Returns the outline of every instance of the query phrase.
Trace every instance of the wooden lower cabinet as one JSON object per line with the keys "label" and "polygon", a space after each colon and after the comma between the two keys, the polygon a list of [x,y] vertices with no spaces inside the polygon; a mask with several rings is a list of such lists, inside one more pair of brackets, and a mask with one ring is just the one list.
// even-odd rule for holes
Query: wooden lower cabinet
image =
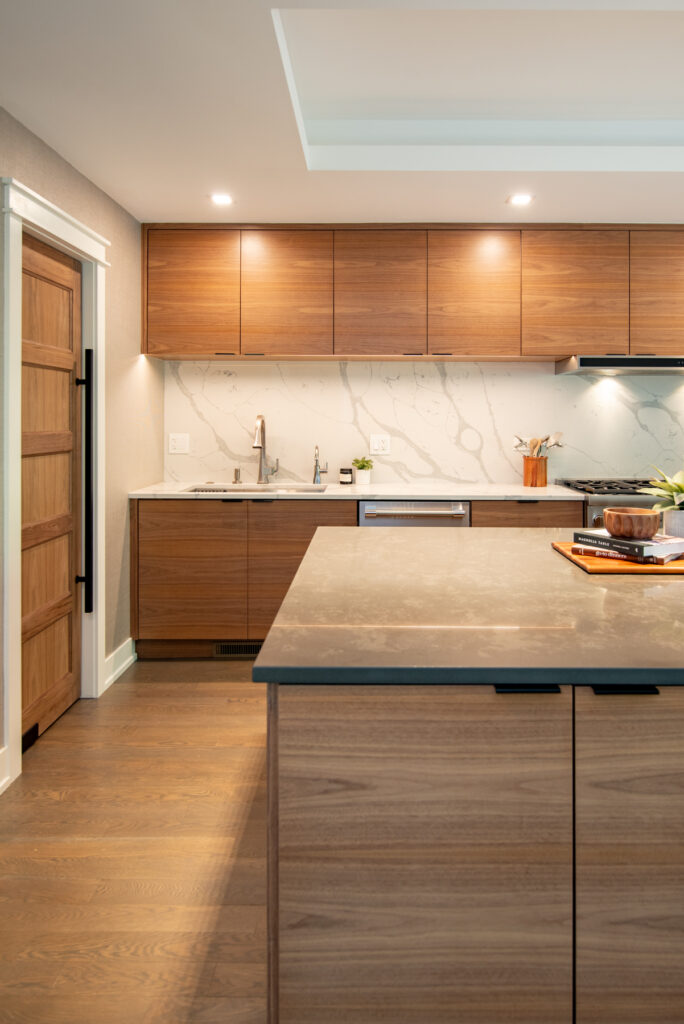
{"label": "wooden lower cabinet", "polygon": [[524,499],[512,500],[472,501],[471,506],[471,527],[582,527],[584,522],[584,502],[571,500],[563,501]]}
{"label": "wooden lower cabinet", "polygon": [[[131,502],[131,630],[143,656],[192,657],[213,656],[213,643],[199,646],[191,641],[264,640],[318,526],[357,526],[357,502],[352,500],[227,500],[150,499]],[[158,645],[155,641],[179,641],[176,645]]]}
{"label": "wooden lower cabinet", "polygon": [[557,693],[496,693],[493,686],[272,686],[269,697],[271,1024],[454,1024],[572,1024],[572,695],[569,687]]}
{"label": "wooden lower cabinet", "polygon": [[317,528],[321,526],[357,526],[357,501],[343,500],[298,500],[249,501],[248,558],[248,638],[261,640],[266,636]]}
{"label": "wooden lower cabinet", "polygon": [[660,687],[660,694],[616,694],[597,696],[588,687],[576,690],[576,889],[577,911],[577,1024],[680,1024],[684,1019],[684,687]]}
{"label": "wooden lower cabinet", "polygon": [[[245,502],[149,499],[133,503],[138,506],[132,513],[132,532],[137,535],[137,639],[166,639],[179,640],[209,638],[220,639],[245,638],[247,629],[247,507]],[[135,593],[132,602],[135,617]]]}

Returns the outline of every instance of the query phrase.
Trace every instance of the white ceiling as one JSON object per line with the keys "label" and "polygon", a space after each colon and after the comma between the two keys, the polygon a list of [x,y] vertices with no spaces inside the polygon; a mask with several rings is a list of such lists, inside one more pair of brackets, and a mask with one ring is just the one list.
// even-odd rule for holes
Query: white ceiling
{"label": "white ceiling", "polygon": [[[0,104],[142,221],[154,221],[587,221],[684,222],[684,2],[550,0],[416,3],[362,0],[298,0],[298,9],[273,12],[263,0],[0,0]],[[532,191],[537,200],[525,213],[504,204],[511,191]],[[230,191],[234,206],[217,210],[208,200],[212,191]]]}

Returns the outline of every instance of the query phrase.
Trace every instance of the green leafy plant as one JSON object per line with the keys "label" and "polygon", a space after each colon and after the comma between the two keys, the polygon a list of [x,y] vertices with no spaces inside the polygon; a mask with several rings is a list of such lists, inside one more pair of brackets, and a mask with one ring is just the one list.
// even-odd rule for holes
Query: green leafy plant
{"label": "green leafy plant", "polygon": [[363,457],[359,458],[352,459],[352,464],[356,469],[361,470],[371,470],[373,467],[373,461],[368,457]]}
{"label": "green leafy plant", "polygon": [[650,494],[662,500],[654,504],[654,510],[665,511],[675,509],[684,508],[684,469],[670,477],[658,468],[654,467],[661,477],[649,481],[651,486],[644,488],[640,488],[640,493]]}

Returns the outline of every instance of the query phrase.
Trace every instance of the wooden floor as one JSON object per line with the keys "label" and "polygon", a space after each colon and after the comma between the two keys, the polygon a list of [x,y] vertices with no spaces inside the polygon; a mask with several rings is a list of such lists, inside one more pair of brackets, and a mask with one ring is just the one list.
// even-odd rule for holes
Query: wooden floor
{"label": "wooden floor", "polygon": [[27,1024],[203,1024],[266,1024],[265,818],[265,689],[249,682],[251,662],[147,662],[134,665],[99,701],[79,701],[25,754],[23,775],[0,799],[0,1021]]}

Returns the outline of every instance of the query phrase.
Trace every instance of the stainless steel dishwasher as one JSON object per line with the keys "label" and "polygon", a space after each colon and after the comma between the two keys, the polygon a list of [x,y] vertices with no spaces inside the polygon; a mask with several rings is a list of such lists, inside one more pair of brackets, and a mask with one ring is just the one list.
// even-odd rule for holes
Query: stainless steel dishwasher
{"label": "stainless steel dishwasher", "polygon": [[360,501],[359,506],[359,527],[470,527],[470,502],[443,500],[424,501],[386,500],[384,501]]}

